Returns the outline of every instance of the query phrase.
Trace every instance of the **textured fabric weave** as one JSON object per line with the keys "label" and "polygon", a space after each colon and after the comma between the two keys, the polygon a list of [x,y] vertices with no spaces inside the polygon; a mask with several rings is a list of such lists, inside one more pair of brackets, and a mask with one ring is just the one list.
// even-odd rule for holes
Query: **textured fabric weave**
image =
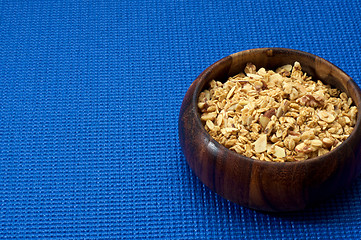
{"label": "textured fabric weave", "polygon": [[178,113],[185,93],[192,82],[206,67],[223,57],[238,51],[259,47],[285,47],[311,52],[332,62],[361,84],[360,56],[361,52],[361,1],[293,1],[287,0],[267,1],[169,1],[157,0],[135,1],[35,1],[1,1],[0,9],[0,239],[12,238],[135,239],[159,238],[178,239],[285,239],[289,238],[306,239],[330,238],[359,239],[361,235],[361,178],[357,179],[350,188],[344,190],[326,202],[302,212],[278,215],[258,212],[231,203],[206,188],[195,176],[187,165],[178,141]]}

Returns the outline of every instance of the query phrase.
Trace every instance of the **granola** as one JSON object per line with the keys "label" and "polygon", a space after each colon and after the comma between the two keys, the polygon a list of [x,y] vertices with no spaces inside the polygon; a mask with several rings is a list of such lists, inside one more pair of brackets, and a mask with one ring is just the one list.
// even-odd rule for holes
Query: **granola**
{"label": "granola", "polygon": [[209,88],[199,94],[198,105],[205,128],[214,139],[231,150],[249,157],[266,161],[286,162],[304,160],[322,155],[334,149],[350,136],[357,119],[357,107],[353,105],[353,101],[343,92],[328,85],[323,84],[320,80],[315,81],[303,71],[299,62],[295,62],[294,65],[286,65],[278,68],[274,71],[263,68],[257,69],[253,63],[247,63],[244,72],[230,78],[224,83],[212,80]]}

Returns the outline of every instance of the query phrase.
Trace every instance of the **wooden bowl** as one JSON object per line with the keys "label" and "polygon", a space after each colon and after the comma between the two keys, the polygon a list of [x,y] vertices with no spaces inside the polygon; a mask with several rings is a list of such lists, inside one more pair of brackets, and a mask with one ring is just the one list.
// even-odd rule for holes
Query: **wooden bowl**
{"label": "wooden bowl", "polygon": [[[309,53],[290,49],[278,48],[261,48],[248,50],[236,53],[219,60],[201,73],[190,86],[184,98],[179,115],[179,133],[180,143],[188,164],[201,181],[209,188],[225,198],[240,205],[258,210],[276,212],[301,210],[312,204],[317,203],[329,197],[337,191],[349,185],[358,175],[361,169],[361,155],[360,151],[361,133],[361,119],[360,114],[361,94],[360,89],[350,77],[337,67],[324,59]],[[201,122],[197,102],[200,93],[212,79],[225,82],[229,76],[233,76],[243,71],[247,62],[252,62],[258,67],[264,67],[268,69],[273,69],[286,64],[292,64],[296,61],[300,62],[303,70],[312,76],[314,80],[321,80],[347,93],[353,100],[358,109],[357,123],[350,137],[334,150],[319,157],[297,162],[268,162],[249,158],[232,151],[215,141],[204,128]]]}

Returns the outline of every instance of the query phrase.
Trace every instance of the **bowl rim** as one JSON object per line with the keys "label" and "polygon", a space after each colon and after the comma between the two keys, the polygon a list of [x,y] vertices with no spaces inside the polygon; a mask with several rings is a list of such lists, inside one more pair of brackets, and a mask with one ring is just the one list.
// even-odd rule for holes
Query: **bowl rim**
{"label": "bowl rim", "polygon": [[[349,143],[354,135],[361,130],[361,106],[356,106],[358,110],[357,116],[357,120],[353,130],[346,140],[342,142],[338,147],[330,151],[325,154],[312,158],[300,161],[286,162],[265,161],[257,158],[252,158],[238,153],[229,149],[214,139],[205,129],[200,117],[197,101],[200,93],[204,88],[204,87],[210,80],[207,81],[205,80],[214,67],[224,62],[232,61],[232,57],[236,55],[245,53],[246,54],[251,53],[257,51],[261,52],[270,51],[275,51],[281,54],[292,52],[294,54],[299,54],[303,55],[307,57],[316,58],[336,69],[349,79],[354,86],[358,89],[357,96],[361,104],[361,92],[360,88],[354,80],[346,73],[341,69],[329,61],[323,58],[311,53],[299,50],[287,48],[270,47],[268,48],[256,48],[244,50],[234,53],[220,59],[209,66],[194,80],[194,83],[197,83],[194,90],[192,94],[191,104],[195,106],[195,109],[194,109],[196,117],[195,121],[197,125],[197,127],[201,129],[202,133],[209,137],[210,141],[223,151],[228,152],[232,157],[232,159],[249,161],[251,162],[255,162],[266,165],[275,166],[285,165],[286,164],[290,166],[296,165],[307,164],[324,161],[333,155],[337,154],[337,149],[341,149],[341,147]],[[354,104],[357,102],[352,98]]]}

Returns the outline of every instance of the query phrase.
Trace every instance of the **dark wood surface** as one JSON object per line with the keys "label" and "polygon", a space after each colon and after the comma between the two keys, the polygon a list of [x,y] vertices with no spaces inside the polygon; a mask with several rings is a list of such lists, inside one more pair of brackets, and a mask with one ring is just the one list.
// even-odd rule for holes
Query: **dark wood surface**
{"label": "dark wood surface", "polygon": [[198,95],[207,83],[213,79],[224,81],[231,76],[243,71],[246,63],[251,62],[258,67],[264,67],[268,69],[274,69],[285,64],[292,64],[296,61],[300,62],[303,70],[315,79],[319,79],[344,91],[354,100],[356,106],[360,109],[361,100],[360,90],[356,83],[344,72],[324,59],[308,53],[289,49],[275,48],[266,48],[248,50],[233,54],[220,60],[205,70],[190,86],[184,98],[179,115],[179,137],[182,150],[189,165],[194,172],[205,185],[225,198],[243,206],[264,211],[276,212],[301,210],[310,205],[323,201],[342,188],[347,187],[359,175],[361,168],[361,154],[360,150],[361,136],[361,127],[360,110],[358,114],[358,119],[354,130],[350,137],[335,150],[320,157],[303,161],[282,163],[260,161],[251,159],[229,150],[214,140],[205,130],[201,122],[197,106]]}

